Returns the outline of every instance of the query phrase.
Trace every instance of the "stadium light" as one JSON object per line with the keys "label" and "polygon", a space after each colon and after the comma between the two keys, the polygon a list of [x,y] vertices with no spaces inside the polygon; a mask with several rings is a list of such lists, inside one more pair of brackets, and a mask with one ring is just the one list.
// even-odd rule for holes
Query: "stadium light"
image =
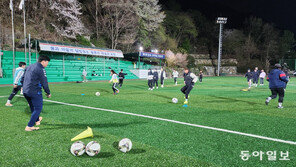
{"label": "stadium light", "polygon": [[218,70],[217,75],[220,76],[221,59],[222,53],[223,35],[223,25],[227,23],[227,18],[225,17],[218,17],[216,21],[217,24],[220,24],[219,39],[218,57]]}
{"label": "stadium light", "polygon": [[141,45],[139,48],[139,51],[143,51],[144,49]]}

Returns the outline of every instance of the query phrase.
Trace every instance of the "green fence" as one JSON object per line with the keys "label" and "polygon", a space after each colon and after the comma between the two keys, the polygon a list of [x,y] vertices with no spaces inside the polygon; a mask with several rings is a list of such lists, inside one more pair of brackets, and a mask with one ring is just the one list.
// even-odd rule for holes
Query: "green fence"
{"label": "green fence", "polygon": [[[126,79],[137,79],[139,78],[130,71],[134,69],[133,62],[110,58],[98,57],[80,56],[74,55],[52,54],[48,54],[51,60],[47,68],[46,67],[47,77],[49,82],[65,82],[82,81],[82,73],[85,68],[87,72],[87,79],[92,81],[105,80],[110,80],[110,68],[117,72],[123,69],[125,73],[127,73]],[[13,79],[13,60],[12,51],[2,51],[3,55],[1,58],[1,66],[3,76],[0,79],[0,84],[11,84]],[[15,57],[15,67],[17,68],[20,61],[25,61],[25,57],[24,52],[16,52]],[[27,66],[36,62],[36,53],[32,53],[31,56],[27,55]]]}

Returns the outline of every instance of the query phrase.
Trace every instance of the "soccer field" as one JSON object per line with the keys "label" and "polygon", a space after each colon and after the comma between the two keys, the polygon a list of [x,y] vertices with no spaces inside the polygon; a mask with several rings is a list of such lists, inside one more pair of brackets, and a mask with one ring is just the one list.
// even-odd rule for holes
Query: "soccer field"
{"label": "soccer field", "polygon": [[[209,77],[204,79],[203,83],[197,83],[190,95],[188,108],[183,107],[184,96],[180,91],[181,85],[175,86],[172,80],[165,80],[165,88],[148,92],[147,80],[126,80],[118,95],[114,96],[111,88],[111,84],[107,82],[77,83],[50,84],[52,99],[45,98],[43,110],[41,114],[43,118],[39,131],[29,132],[24,131],[30,116],[30,111],[24,97],[15,97],[11,103],[15,105],[10,108],[4,106],[7,97],[0,97],[1,131],[1,147],[0,166],[93,166],[208,166],[252,166],[296,167],[296,83],[294,77],[288,85],[284,102],[284,109],[277,109],[277,100],[273,100],[267,107],[264,99],[271,94],[267,85],[258,87],[247,92],[239,91],[247,86],[246,79],[242,77]],[[85,130],[88,126],[93,129],[94,137],[80,140],[87,144],[89,141],[96,140],[101,144],[101,152],[95,158],[84,155],[80,157],[74,157],[69,150],[72,143],[70,139]],[[133,143],[133,149],[127,153],[117,151],[117,142],[125,137],[130,138]],[[258,156],[251,156],[246,162],[241,159],[241,151],[247,151],[251,154],[255,151],[263,152],[262,159]],[[10,95],[12,87],[0,87],[0,96]],[[276,151],[276,161],[268,160],[267,151]],[[289,160],[281,160],[281,152],[289,152]],[[176,105],[170,100],[175,97],[180,101]],[[102,96],[95,96],[95,92],[100,92]],[[178,83],[183,83],[181,78]]]}

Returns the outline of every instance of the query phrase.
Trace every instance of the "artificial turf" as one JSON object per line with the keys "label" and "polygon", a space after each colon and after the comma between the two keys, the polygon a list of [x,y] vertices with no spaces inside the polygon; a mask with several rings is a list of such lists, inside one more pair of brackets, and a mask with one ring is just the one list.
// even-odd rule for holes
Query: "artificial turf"
{"label": "artificial turf", "polygon": [[[24,98],[16,96],[13,100],[14,107],[9,108],[4,106],[7,98],[0,98],[1,130],[1,150],[3,154],[0,158],[0,166],[277,166],[296,166],[296,145],[288,144],[218,131],[128,115],[45,102],[41,116],[44,118],[39,131],[25,133],[24,129],[30,117],[30,111]],[[110,84],[105,82],[49,84],[53,96],[50,100],[68,103],[146,115],[189,123],[225,129],[274,138],[292,141],[296,141],[296,83],[293,77],[287,88],[284,103],[284,109],[277,109],[277,100],[273,100],[267,107],[264,103],[265,98],[271,94],[267,85],[254,88],[247,92],[239,91],[247,86],[246,80],[241,77],[209,77],[204,79],[204,83],[198,83],[190,94],[189,105],[186,109],[182,105],[184,98],[180,91],[182,84],[175,86],[172,80],[165,80],[165,87],[152,91],[148,91],[147,80],[126,80],[118,95],[114,96]],[[94,138],[81,139],[85,143],[96,139],[101,145],[101,152],[95,158],[84,155],[80,157],[74,157],[69,150],[72,142],[69,140],[84,130],[88,127],[92,127],[94,134]],[[277,151],[276,161],[269,161],[265,153],[261,161],[258,157],[251,157],[247,162],[240,159],[241,151],[264,151]],[[116,147],[118,141],[126,137],[133,141],[133,148],[130,152],[125,154],[118,151]],[[12,87],[0,87],[0,96],[9,95]],[[280,151],[289,151],[289,161],[281,161]],[[176,105],[170,101],[173,97],[180,99]],[[100,92],[102,96],[95,96],[95,92]],[[183,83],[180,78],[179,83]]]}

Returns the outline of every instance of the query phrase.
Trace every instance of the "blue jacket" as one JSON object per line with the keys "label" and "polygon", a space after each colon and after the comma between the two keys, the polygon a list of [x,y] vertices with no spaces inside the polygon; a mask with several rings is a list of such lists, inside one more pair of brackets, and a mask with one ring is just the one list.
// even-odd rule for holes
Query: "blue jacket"
{"label": "blue jacket", "polygon": [[47,94],[50,94],[50,92],[46,75],[46,72],[44,68],[41,63],[37,62],[38,63],[35,63],[26,68],[21,82],[22,82],[23,86],[23,93],[28,94],[42,94],[42,87]]}
{"label": "blue jacket", "polygon": [[278,69],[274,69],[272,70],[271,70],[267,78],[267,80],[269,83],[269,88],[285,88],[288,81],[286,74],[282,71]]}

